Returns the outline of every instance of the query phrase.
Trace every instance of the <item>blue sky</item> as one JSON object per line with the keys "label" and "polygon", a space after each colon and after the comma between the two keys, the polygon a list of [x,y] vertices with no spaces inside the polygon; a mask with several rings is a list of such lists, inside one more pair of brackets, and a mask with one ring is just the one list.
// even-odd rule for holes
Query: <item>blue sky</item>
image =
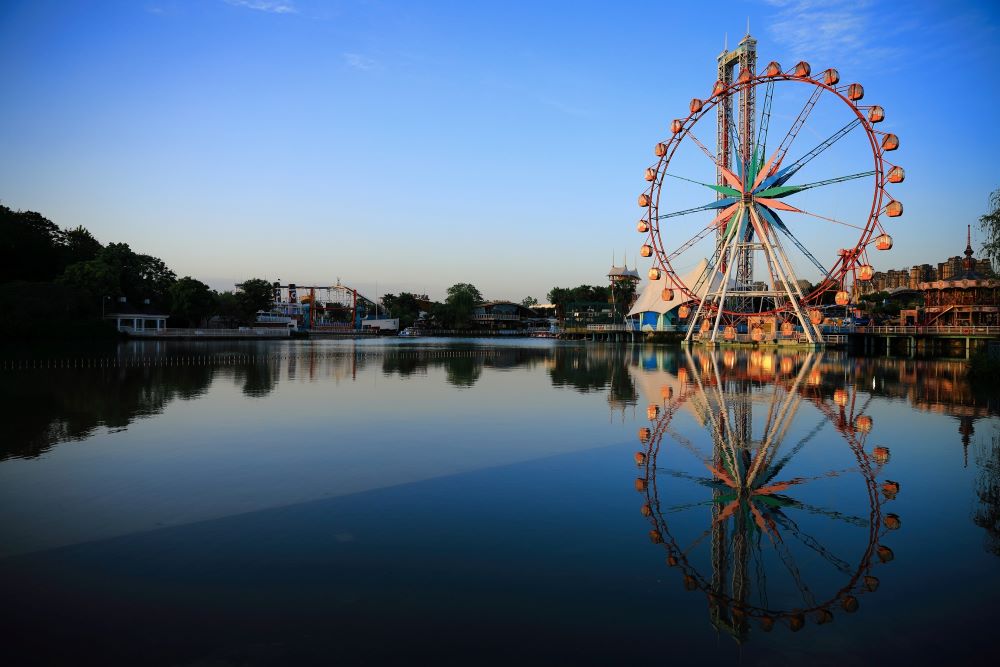
{"label": "blue sky", "polygon": [[181,275],[193,275],[220,289],[251,276],[322,285],[340,279],[369,293],[406,290],[441,296],[453,282],[473,282],[490,298],[544,297],[550,287],[602,282],[613,252],[635,258],[642,239],[634,232],[643,169],[652,162],[651,149],[694,96],[708,97],[725,35],[731,46],[745,31],[748,16],[762,62],[808,59],[816,72],[832,65],[886,109],[885,129],[899,134],[907,180],[893,191],[907,211],[891,230],[897,247],[874,258],[877,270],[942,260],[963,250],[965,225],[975,223],[1000,179],[994,163],[1000,150],[998,88],[992,85],[1000,6],[992,2],[892,2],[792,0],[696,3],[640,2],[322,2],[307,0],[242,0],[63,2],[5,0],[0,6],[0,79],[5,87],[0,113],[0,201],[11,207],[38,210],[62,226],[86,225],[101,241],[121,241],[162,258]]}

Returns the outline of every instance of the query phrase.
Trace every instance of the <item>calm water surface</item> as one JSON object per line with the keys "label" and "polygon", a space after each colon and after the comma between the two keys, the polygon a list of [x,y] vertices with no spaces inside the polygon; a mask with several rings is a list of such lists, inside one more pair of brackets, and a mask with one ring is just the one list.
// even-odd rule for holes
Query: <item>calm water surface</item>
{"label": "calm water surface", "polygon": [[839,353],[784,354],[562,344],[549,341],[415,340],[189,344],[137,343],[70,361],[38,358],[0,369],[6,430],[0,445],[0,579],[3,664],[84,664],[251,665],[425,662],[595,664],[641,660],[674,664],[872,663],[993,662],[995,601],[1000,589],[1000,427],[997,399],[974,392],[963,380],[962,362],[851,358]]}

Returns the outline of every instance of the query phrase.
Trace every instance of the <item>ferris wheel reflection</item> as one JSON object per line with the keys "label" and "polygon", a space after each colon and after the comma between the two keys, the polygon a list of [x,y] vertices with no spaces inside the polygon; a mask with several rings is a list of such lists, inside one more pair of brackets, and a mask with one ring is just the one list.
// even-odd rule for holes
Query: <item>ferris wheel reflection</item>
{"label": "ferris wheel reflection", "polygon": [[879,589],[878,568],[894,558],[885,536],[902,525],[899,516],[883,509],[900,491],[899,483],[884,477],[891,456],[888,447],[868,445],[875,423],[867,411],[872,396],[851,386],[834,387],[821,370],[822,352],[786,356],[760,351],[726,352],[681,352],[676,373],[645,373],[646,393],[654,395],[645,412],[650,424],[639,429],[640,450],[633,455],[640,472],[634,487],[643,497],[642,513],[650,522],[649,540],[664,549],[667,566],[676,570],[685,589],[705,593],[712,625],[743,642],[753,630],[770,631],[779,625],[798,632],[809,622],[832,623],[836,614],[857,612],[862,597]]}

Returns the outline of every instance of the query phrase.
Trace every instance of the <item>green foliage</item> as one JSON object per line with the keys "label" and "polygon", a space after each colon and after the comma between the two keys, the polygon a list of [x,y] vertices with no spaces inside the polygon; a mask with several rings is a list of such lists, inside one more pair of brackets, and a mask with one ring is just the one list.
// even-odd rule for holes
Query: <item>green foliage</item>
{"label": "green foliage", "polygon": [[103,248],[102,244],[95,239],[88,230],[81,226],[65,231],[64,235],[65,259],[67,265],[95,259]]}
{"label": "green foliage", "polygon": [[68,265],[94,259],[102,249],[101,244],[83,227],[63,231],[54,223],[38,213],[29,211],[14,211],[0,204],[0,283],[18,280],[47,282],[56,279]]}
{"label": "green foliage", "polygon": [[445,303],[433,303],[430,312],[433,319],[441,326],[448,329],[462,329],[470,327],[470,323],[472,312],[476,304],[482,301],[482,295],[476,287],[468,283],[458,283],[448,288]]}
{"label": "green foliage", "polygon": [[273,296],[272,285],[269,281],[258,278],[254,278],[244,281],[240,286],[240,291],[236,293],[237,311],[241,322],[252,323],[255,319],[256,312],[262,310],[266,311],[271,309],[273,302]]}
{"label": "green foliage", "polygon": [[522,298],[521,305],[528,308],[531,308],[538,304],[538,300],[535,298],[530,296],[523,299]]}
{"label": "green foliage", "polygon": [[207,285],[187,275],[175,282],[168,290],[170,312],[172,316],[172,326],[181,326],[180,321],[186,322],[188,326],[199,326],[204,319],[215,313],[217,304],[215,296]]}
{"label": "green foliage", "polygon": [[989,211],[979,218],[980,226],[986,237],[983,247],[983,251],[991,260],[994,267],[996,267],[1000,261],[1000,189],[996,189],[989,197]]}
{"label": "green foliage", "polygon": [[565,317],[566,306],[572,303],[595,302],[607,303],[612,297],[610,286],[597,286],[581,285],[574,288],[567,288],[553,287],[546,296],[549,302],[556,306],[558,316],[561,318]]}
{"label": "green foliage", "polygon": [[51,283],[14,281],[0,285],[0,312],[4,313],[0,320],[0,339],[45,339],[71,335],[90,338],[115,336],[114,327],[100,321],[101,305],[100,300],[69,286]]}
{"label": "green foliage", "polygon": [[29,211],[14,211],[5,206],[0,205],[0,284],[14,280],[35,281],[50,281],[60,274],[65,266],[65,236],[63,231],[55,224],[38,213]]}
{"label": "green foliage", "polygon": [[625,316],[635,299],[637,287],[637,282],[632,280],[623,280],[613,283],[610,290],[614,301],[616,316],[621,317]]}
{"label": "green foliage", "polygon": [[119,273],[115,268],[104,262],[95,259],[76,263],[68,267],[58,280],[59,284],[75,288],[87,294],[88,299],[101,299],[107,297],[114,298],[122,293]]}
{"label": "green foliage", "polygon": [[401,329],[412,326],[414,322],[418,319],[421,309],[420,303],[414,294],[407,292],[402,292],[397,296],[393,294],[387,294],[382,297],[381,302],[384,307],[388,310],[392,317],[399,319],[399,325]]}
{"label": "green foliage", "polygon": [[969,360],[967,368],[968,377],[976,386],[985,387],[1000,387],[1000,358],[992,355],[985,351],[981,351],[972,355]]}
{"label": "green foliage", "polygon": [[168,300],[168,291],[176,280],[176,275],[158,258],[133,252],[126,243],[112,243],[99,251],[94,259],[75,263],[67,267],[58,282],[80,289],[94,298],[125,296],[131,303],[141,303],[145,298],[156,304],[165,305]]}
{"label": "green foliage", "polygon": [[237,294],[232,291],[214,292],[215,309],[213,314],[219,316],[226,328],[232,328],[236,326],[241,319],[241,306]]}
{"label": "green foliage", "polygon": [[467,283],[458,283],[448,288],[446,302],[451,303],[461,300],[470,300],[474,303],[483,301],[484,300],[480,292],[474,285]]}

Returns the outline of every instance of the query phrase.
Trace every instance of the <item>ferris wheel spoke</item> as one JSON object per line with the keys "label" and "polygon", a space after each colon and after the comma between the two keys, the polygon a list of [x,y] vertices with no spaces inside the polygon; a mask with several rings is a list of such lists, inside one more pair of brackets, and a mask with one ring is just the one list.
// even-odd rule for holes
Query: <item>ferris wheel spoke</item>
{"label": "ferris wheel spoke", "polygon": [[797,524],[790,517],[779,511],[774,512],[775,519],[785,530],[796,538],[803,544],[818,554],[843,573],[850,575],[852,572],[848,563],[834,554],[815,539],[800,529]]}
{"label": "ferris wheel spoke", "polygon": [[675,251],[668,256],[668,260],[671,261],[678,257],[708,234],[716,229],[717,225],[727,217],[732,215],[738,206],[738,204],[734,204],[722,210],[707,226],[701,230],[693,237],[679,246]]}
{"label": "ferris wheel spoke", "polygon": [[687,136],[690,137],[693,141],[715,166],[720,166],[720,159],[711,151],[689,130]]}
{"label": "ferris wheel spoke", "polygon": [[[772,211],[771,215],[779,223],[775,225],[784,235],[786,235],[792,242],[819,271],[821,276],[826,276],[829,272],[792,233],[780,220]],[[765,215],[765,218],[769,216]]]}
{"label": "ferris wheel spoke", "polygon": [[735,197],[726,197],[701,206],[674,212],[654,216],[656,220],[661,220],[686,215],[697,212],[729,207],[738,201]]}
{"label": "ferris wheel spoke", "polygon": [[700,185],[713,190],[722,194],[734,197],[738,197],[742,194],[740,191],[734,188],[726,186],[705,183],[674,174],[665,173],[665,176],[676,179],[681,180]]}
{"label": "ferris wheel spoke", "polygon": [[[766,172],[776,171],[782,163],[792,143],[805,123],[812,110],[815,106],[824,89],[817,87],[812,93],[801,110],[773,156],[768,163],[769,168],[761,172],[761,176],[769,177],[773,175]],[[760,183],[754,183],[755,189]]]}
{"label": "ferris wheel spoke", "polygon": [[805,602],[811,607],[815,606],[815,599],[813,594],[809,588],[802,579],[801,574],[790,551],[784,541],[777,534],[777,539],[772,540],[772,544],[796,585]]}
{"label": "ferris wheel spoke", "polygon": [[733,157],[732,163],[738,168],[737,174],[742,180],[744,171],[743,164],[743,158],[742,154],[743,140],[737,127],[731,115],[729,121],[730,143],[735,154]]}
{"label": "ferris wheel spoke", "polygon": [[780,459],[766,471],[763,480],[764,484],[770,482],[791,460],[828,422],[827,418],[821,418],[818,424],[797,443],[790,452]]}
{"label": "ferris wheel spoke", "polygon": [[845,182],[874,175],[876,171],[872,171],[860,172],[855,174],[827,179],[802,185],[782,186],[773,186],[761,191],[755,193],[755,196],[761,198],[780,199],[792,194],[813,188]]}
{"label": "ferris wheel spoke", "polygon": [[710,499],[710,500],[671,506],[662,510],[662,513],[677,513],[691,509],[708,506],[716,504],[715,501]]}
{"label": "ferris wheel spoke", "polygon": [[805,210],[797,209],[790,212],[798,213],[812,217],[829,222],[856,229],[862,231],[866,229],[865,227],[842,221],[837,219],[824,216],[807,211]]}
{"label": "ferris wheel spoke", "polygon": [[855,118],[809,151],[789,166],[780,169],[763,180],[754,190],[764,190],[774,186],[781,186],[803,167],[850,133],[854,129],[862,124],[860,118]]}
{"label": "ferris wheel spoke", "polygon": [[761,108],[761,116],[756,144],[757,150],[759,150],[761,161],[766,153],[766,144],[770,118],[773,95],[774,81],[769,79],[765,87],[765,94],[764,101]]}
{"label": "ferris wheel spoke", "polygon": [[755,492],[760,495],[770,495],[784,491],[793,486],[797,486],[812,481],[823,479],[838,477],[846,473],[860,472],[857,467],[831,471],[816,476],[792,478],[784,481],[772,482],[765,486],[759,487]]}
{"label": "ferris wheel spoke", "polygon": [[711,534],[717,525],[724,522],[734,515],[740,504],[740,500],[732,500],[725,505],[713,519],[709,527],[700,535],[686,548],[682,551],[685,555],[689,553],[694,549],[707,537]]}
{"label": "ferris wheel spoke", "polygon": [[837,511],[816,506],[784,496],[771,496],[777,498],[781,498],[784,507],[797,509],[836,520],[858,527],[867,528],[870,522],[862,517],[847,515]]}
{"label": "ferris wheel spoke", "polygon": [[661,473],[668,476],[693,482],[699,485],[715,489],[720,487],[720,483],[716,479],[709,477],[700,477],[678,470],[673,469],[657,468],[657,474]]}

